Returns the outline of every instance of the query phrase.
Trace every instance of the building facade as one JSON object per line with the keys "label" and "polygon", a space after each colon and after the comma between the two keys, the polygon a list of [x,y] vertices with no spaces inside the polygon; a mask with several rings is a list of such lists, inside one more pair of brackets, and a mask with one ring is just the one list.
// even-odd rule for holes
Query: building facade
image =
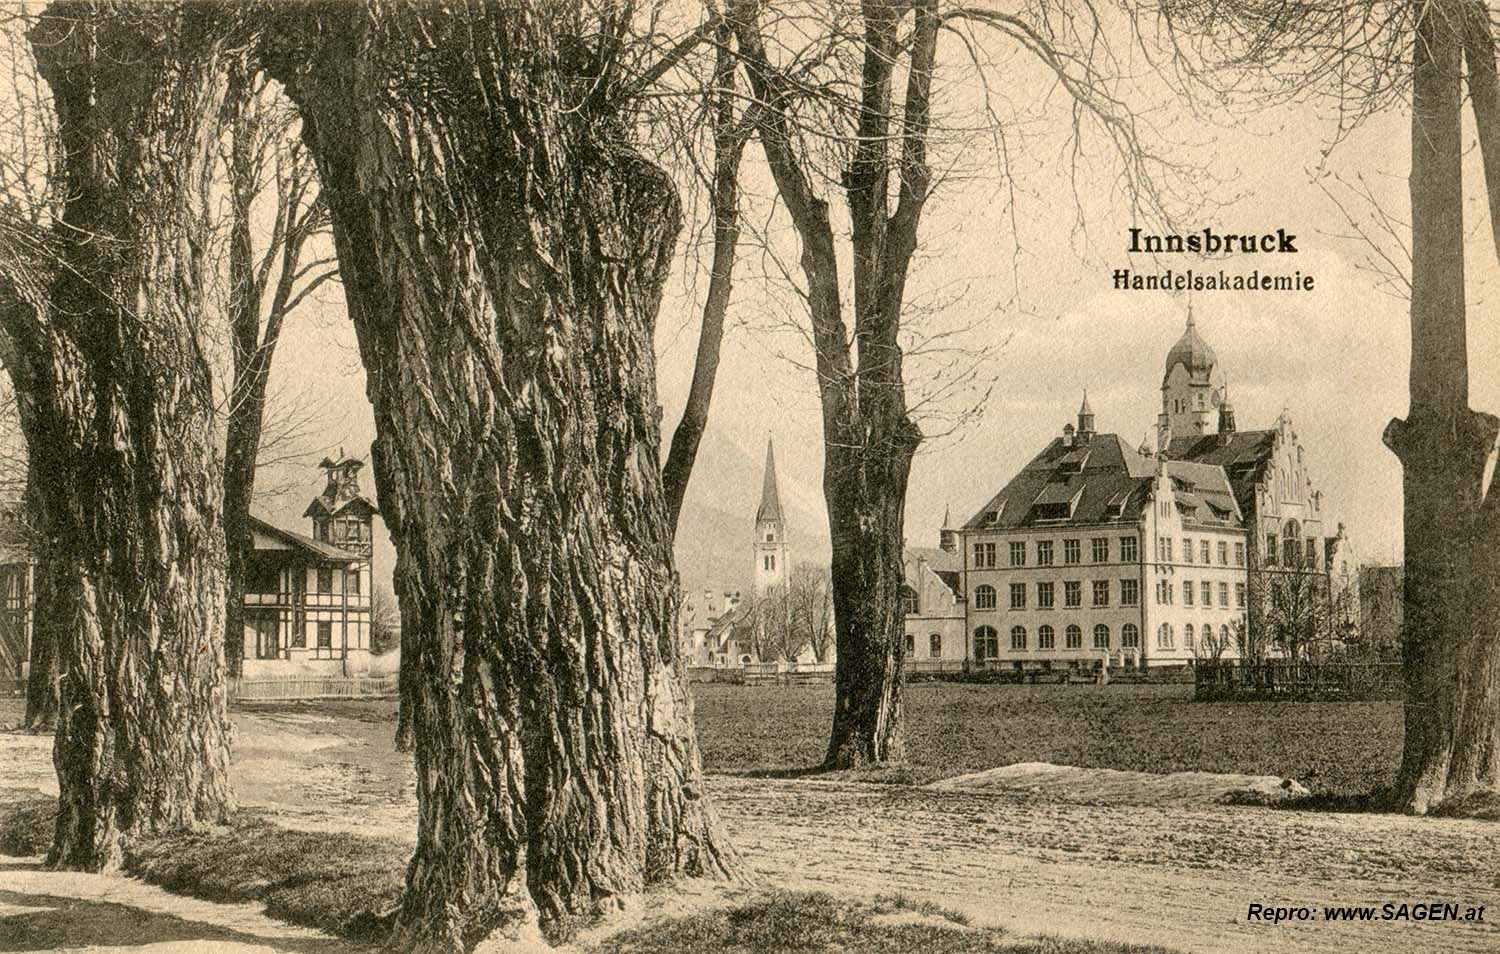
{"label": "building facade", "polygon": [[1240,432],[1213,350],[1201,336],[1190,309],[1183,334],[1167,353],[1155,445],[1135,447],[1116,434],[1099,434],[1086,394],[1076,418],[961,528],[962,586],[971,659],[982,665],[1021,669],[1181,665],[1197,660],[1295,653],[1300,639],[1332,628],[1329,574],[1344,535],[1325,536],[1325,505],[1307,470],[1306,455],[1286,412],[1268,430]]}

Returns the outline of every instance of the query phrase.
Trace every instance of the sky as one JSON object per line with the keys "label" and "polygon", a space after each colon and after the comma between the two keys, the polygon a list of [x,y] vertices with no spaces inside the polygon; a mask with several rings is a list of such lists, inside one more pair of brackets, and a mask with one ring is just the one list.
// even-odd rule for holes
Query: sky
{"label": "sky", "polygon": [[[907,541],[933,546],[945,509],[964,522],[1074,416],[1086,388],[1100,429],[1139,442],[1156,422],[1165,354],[1181,333],[1189,304],[1229,383],[1240,430],[1266,428],[1287,412],[1307,452],[1310,473],[1361,560],[1392,563],[1400,557],[1400,468],[1379,438],[1387,421],[1406,412],[1407,300],[1370,266],[1372,247],[1354,234],[1340,203],[1369,229],[1368,206],[1354,193],[1365,189],[1397,224],[1407,220],[1408,117],[1399,111],[1375,117],[1330,150],[1332,123],[1319,102],[1304,100],[1225,120],[1176,116],[1160,96],[1150,115],[1215,184],[1181,219],[1184,231],[1289,232],[1298,236],[1296,255],[1237,256],[1210,263],[1187,256],[1148,257],[1125,252],[1132,218],[1107,155],[1097,149],[1078,178],[1066,176],[1065,106],[1019,66],[1012,87],[1029,92],[1013,105],[1023,148],[1002,154],[978,135],[956,136],[938,150],[944,176],[926,213],[909,296],[919,352],[939,343],[956,349],[908,365],[914,400],[929,391],[932,362],[948,355],[972,364],[972,386],[922,409],[917,418],[928,435],[913,465],[907,515]],[[755,243],[741,254],[710,426],[759,465],[767,436],[775,437],[782,495],[822,515],[820,418],[799,302],[775,267],[777,259],[795,271],[797,242],[772,204],[762,159],[753,146],[746,152],[747,219],[756,223]],[[373,429],[353,339],[338,290],[331,289],[284,333],[272,386],[315,387],[325,418],[321,442],[366,456]],[[665,439],[670,439],[692,375],[704,251],[688,228],[658,321],[658,383]],[[1468,143],[1471,382],[1473,407],[1500,410],[1500,329],[1490,303],[1498,272],[1482,216],[1482,193],[1470,127]],[[1114,269],[1156,270],[1169,265],[1247,274],[1253,267],[1315,276],[1312,292],[1176,294],[1114,290]],[[311,455],[279,481],[307,488],[262,508],[292,521],[321,483]],[[964,115],[978,93],[962,73],[949,71],[937,88]],[[826,527],[788,528],[815,555],[826,543]],[[687,502],[716,500],[716,487],[694,483]],[[687,193],[690,215],[702,199]]]}

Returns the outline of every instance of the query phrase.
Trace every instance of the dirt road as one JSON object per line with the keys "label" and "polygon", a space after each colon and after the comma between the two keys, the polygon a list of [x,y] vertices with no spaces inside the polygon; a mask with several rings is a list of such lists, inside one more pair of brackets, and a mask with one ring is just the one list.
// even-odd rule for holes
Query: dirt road
{"label": "dirt road", "polygon": [[[709,789],[747,864],[768,885],[868,894],[900,892],[962,911],[979,924],[995,924],[1023,933],[1044,933],[1154,943],[1194,952],[1432,952],[1500,952],[1500,824],[1464,821],[1296,812],[1247,807],[1066,804],[1020,794],[943,792],[904,786],[713,776]],[[244,804],[264,808],[289,827],[380,833],[411,840],[415,813],[410,765],[390,752],[389,726],[328,718],[237,715],[236,788]],[[1329,923],[1322,920],[1322,906],[1434,901],[1486,906],[1486,923]],[[0,785],[54,789],[49,741],[0,735]],[[1311,906],[1315,920],[1276,925],[1247,922],[1248,904]]]}

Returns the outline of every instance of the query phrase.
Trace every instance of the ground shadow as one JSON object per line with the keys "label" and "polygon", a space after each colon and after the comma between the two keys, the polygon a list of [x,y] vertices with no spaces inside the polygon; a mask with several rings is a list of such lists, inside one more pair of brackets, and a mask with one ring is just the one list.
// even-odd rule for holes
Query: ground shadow
{"label": "ground shadow", "polygon": [[0,952],[40,951],[88,947],[123,948],[170,942],[200,942],[218,945],[240,944],[259,950],[271,949],[302,954],[351,954],[369,949],[331,938],[288,937],[278,933],[258,934],[123,904],[32,892],[0,889]]}

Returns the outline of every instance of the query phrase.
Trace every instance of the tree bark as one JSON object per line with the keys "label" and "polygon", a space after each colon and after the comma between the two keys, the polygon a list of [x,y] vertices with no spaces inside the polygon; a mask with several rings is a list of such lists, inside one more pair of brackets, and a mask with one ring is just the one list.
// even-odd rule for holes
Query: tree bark
{"label": "tree bark", "polygon": [[[58,634],[53,620],[42,617],[38,609],[44,605],[51,605],[55,598],[50,592],[44,596],[37,591],[40,585],[53,582],[40,565],[34,565],[31,587],[32,611],[26,705],[24,725],[31,732],[55,731],[60,698],[60,687],[58,663]],[[26,494],[28,516],[33,528],[39,525],[47,497],[46,491],[28,471]],[[32,543],[34,556],[39,556],[39,540],[34,533]]]}
{"label": "tree bark", "polygon": [[223,542],[209,372],[195,337],[203,322],[202,223],[188,197],[206,155],[217,89],[199,44],[213,35],[210,10],[62,2],[51,5],[30,34],[41,73],[53,91],[62,143],[67,201],[55,231],[60,254],[45,304],[2,312],[19,359],[12,371],[22,403],[31,472],[47,495],[41,513],[37,619],[56,640],[62,682],[54,758],[59,780],[59,810],[51,863],[98,871],[117,864],[122,835],[222,821],[231,806],[222,656]]}
{"label": "tree bark", "polygon": [[681,212],[669,179],[627,147],[629,129],[597,95],[610,81],[570,23],[584,13],[567,5],[471,4],[454,10],[378,5],[324,11],[296,36],[320,39],[297,47],[282,30],[267,60],[303,112],[305,138],[319,165],[351,316],[356,326],[379,434],[376,473],[382,511],[397,514],[398,583],[419,799],[418,840],[393,941],[404,949],[462,951],[484,940],[605,913],[645,886],[678,875],[727,876],[732,857],[707,801],[675,634],[679,604],[658,455],[660,441],[652,333]]}
{"label": "tree bark", "polygon": [[1420,814],[1472,794],[1500,792],[1500,635],[1496,619],[1494,522],[1485,513],[1483,476],[1500,421],[1469,409],[1464,275],[1460,70],[1464,13],[1459,3],[1421,4],[1414,49],[1411,191],[1413,242],[1411,325],[1410,409],[1407,419],[1390,422],[1384,439],[1402,462],[1405,546],[1403,665],[1405,680],[1405,737],[1394,797],[1404,810]]}

